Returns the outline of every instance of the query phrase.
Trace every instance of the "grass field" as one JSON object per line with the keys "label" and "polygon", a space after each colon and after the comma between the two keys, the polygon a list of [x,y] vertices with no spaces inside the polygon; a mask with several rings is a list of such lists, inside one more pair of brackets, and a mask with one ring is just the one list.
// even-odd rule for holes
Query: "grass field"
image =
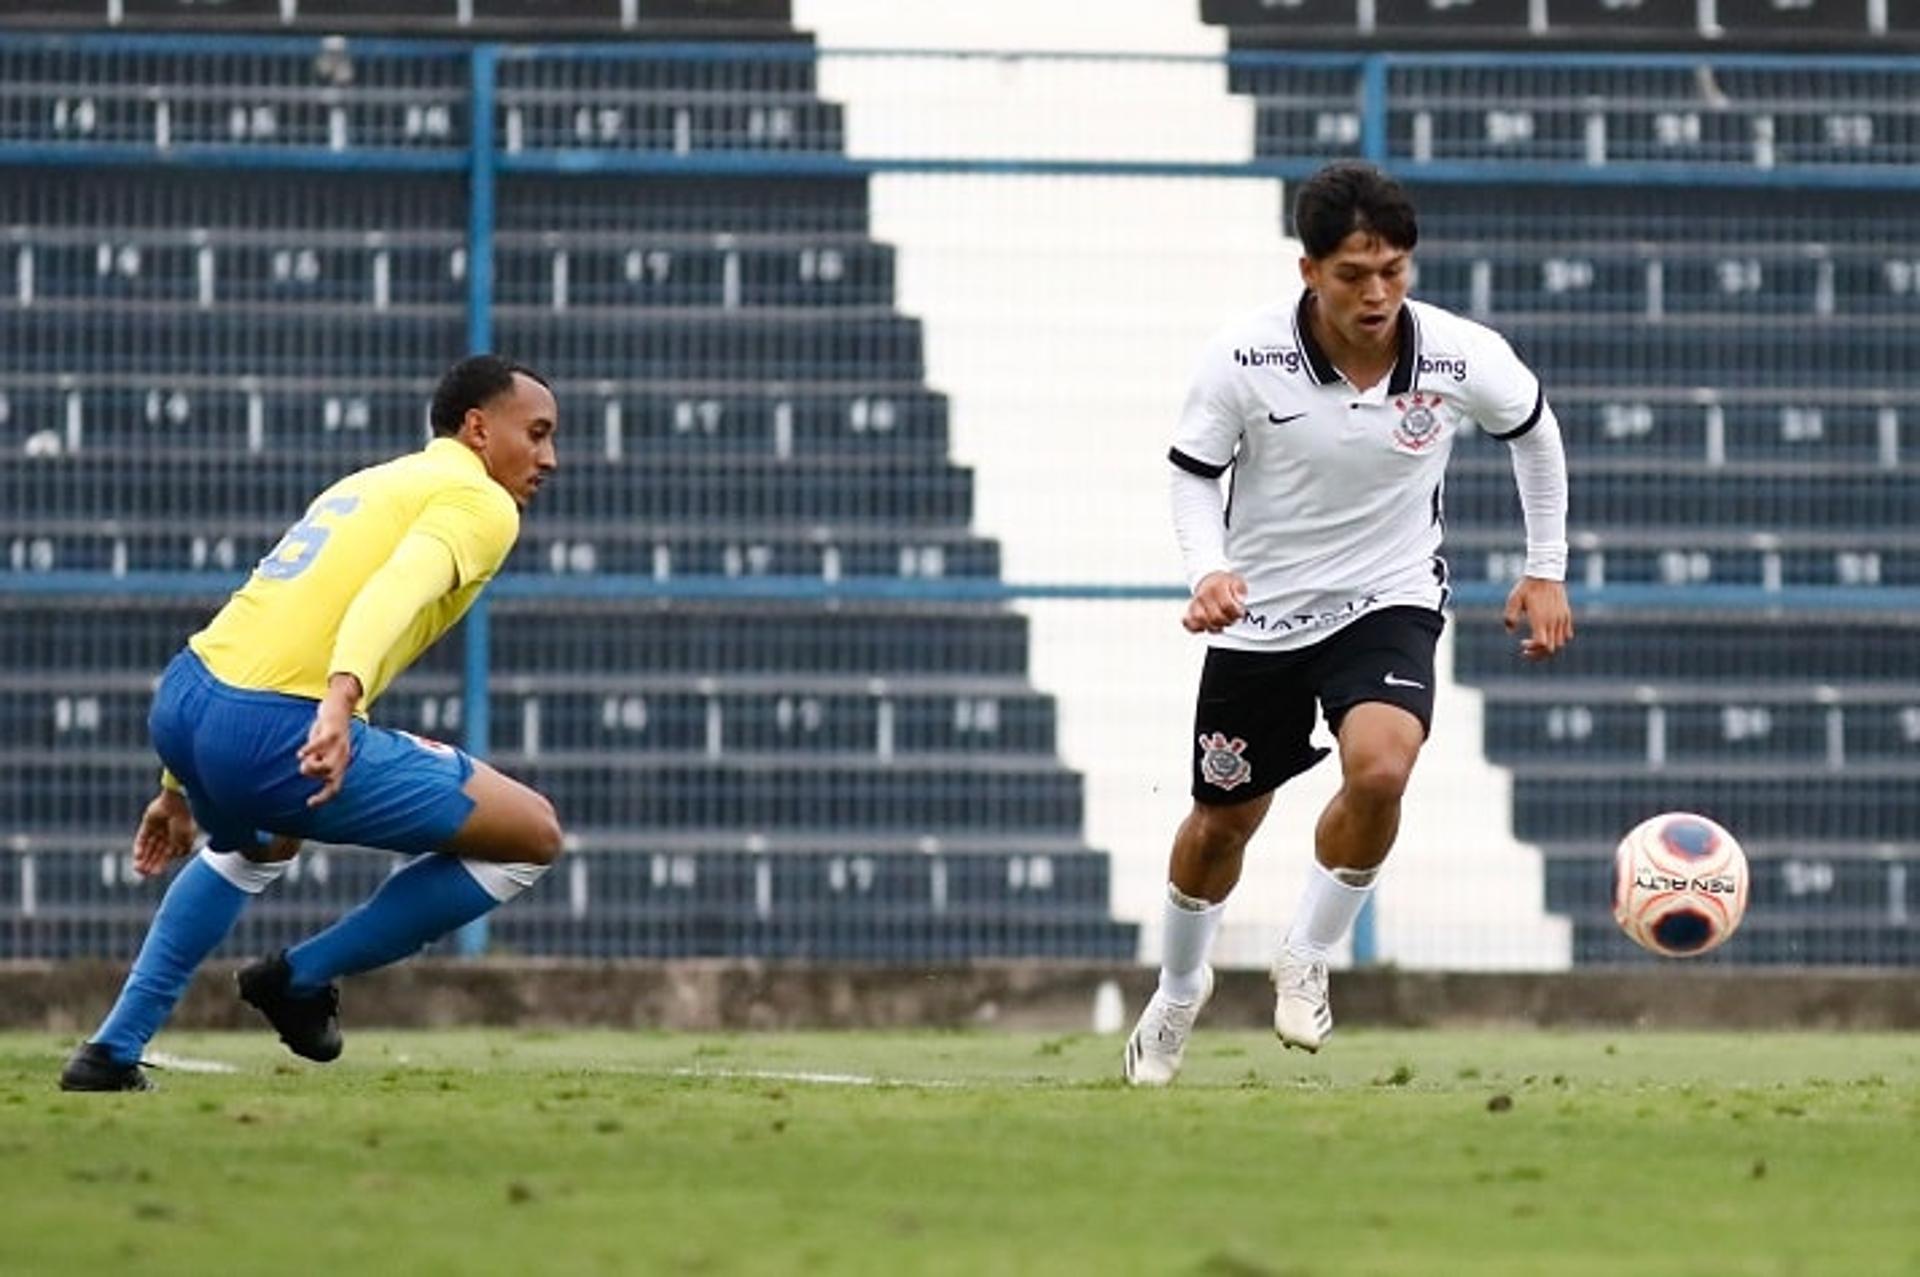
{"label": "grass field", "polygon": [[516,1032],[352,1033],[342,1062],[322,1068],[295,1061],[263,1035],[168,1034],[157,1049],[234,1072],[160,1071],[157,1093],[64,1096],[53,1079],[69,1042],[44,1035],[0,1034],[0,1273],[821,1273],[1339,1275],[1920,1274],[1920,1036],[1344,1031],[1318,1059],[1285,1054],[1268,1036],[1202,1029],[1176,1090],[1134,1093],[1116,1081],[1119,1038],[968,1033],[727,1036]]}

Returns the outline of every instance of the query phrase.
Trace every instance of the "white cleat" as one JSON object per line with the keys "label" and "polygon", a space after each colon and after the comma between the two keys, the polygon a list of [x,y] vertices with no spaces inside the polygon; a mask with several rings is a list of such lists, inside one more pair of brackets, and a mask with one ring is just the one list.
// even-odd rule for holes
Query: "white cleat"
{"label": "white cleat", "polygon": [[1284,1045],[1316,1053],[1332,1033],[1333,1022],[1328,995],[1328,968],[1325,960],[1282,949],[1273,966],[1271,973],[1277,994],[1273,1021],[1275,1033]]}
{"label": "white cleat", "polygon": [[1191,1003],[1174,1001],[1157,990],[1150,999],[1128,1041],[1124,1053],[1124,1074],[1129,1084],[1139,1087],[1165,1087],[1176,1078],[1181,1068],[1187,1041],[1197,1016],[1211,998],[1216,983],[1211,966],[1202,966],[1202,989],[1197,999]]}

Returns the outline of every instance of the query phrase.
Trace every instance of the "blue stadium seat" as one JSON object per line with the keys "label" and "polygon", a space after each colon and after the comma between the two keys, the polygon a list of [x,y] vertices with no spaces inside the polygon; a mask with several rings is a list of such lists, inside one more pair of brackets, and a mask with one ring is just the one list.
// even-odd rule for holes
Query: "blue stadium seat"
{"label": "blue stadium seat", "polygon": [[[859,578],[996,579],[1001,561],[998,543],[939,531],[862,535],[856,530],[836,534],[817,528],[752,531],[724,539],[705,534],[616,530],[580,535],[533,529],[524,534],[507,560],[505,572],[565,576],[623,574],[654,578],[793,576],[833,581]],[[194,532],[182,530],[176,520],[106,520],[107,531],[69,530],[0,520],[0,563],[6,570],[107,572],[246,571],[280,539],[287,521],[229,524]]]}
{"label": "blue stadium seat", "polygon": [[[1692,468],[1646,462],[1587,461],[1580,468],[1580,500],[1575,523],[1599,529],[1644,527],[1655,519],[1662,528],[1782,529],[1891,528],[1913,525],[1920,517],[1920,488],[1908,470],[1841,464],[1816,470],[1770,463]],[[1513,508],[1513,483],[1507,462],[1475,460],[1463,452],[1445,483],[1444,506],[1449,523],[1476,527],[1503,525]]]}
{"label": "blue stadium seat", "polygon": [[[448,362],[460,352],[464,315],[454,305],[384,310],[317,300],[207,307],[182,303],[150,314],[150,325],[114,341],[102,341],[89,305],[53,302],[0,310],[0,341],[13,351],[12,372],[208,375],[399,377]],[[902,316],[848,307],[825,312],[693,311],[681,315],[601,310],[565,313],[523,306],[500,310],[499,344],[556,381],[621,376],[657,377],[670,368],[689,380],[914,381],[923,375],[919,324]]]}
{"label": "blue stadium seat", "polygon": [[[624,86],[596,89],[563,81],[550,89],[501,84],[498,144],[508,153],[538,150],[592,149],[601,152],[655,152],[677,154],[744,151],[763,152],[840,153],[846,144],[842,105],[799,93],[742,92],[737,99],[709,91],[665,90]],[[760,64],[741,64],[745,76],[758,75]],[[556,64],[570,73],[572,64]]]}
{"label": "blue stadium seat", "polygon": [[1789,764],[1737,768],[1724,765],[1670,767],[1659,771],[1611,769],[1603,771],[1534,768],[1516,774],[1514,784],[1515,836],[1528,841],[1614,840],[1651,813],[1679,810],[1702,811],[1745,839],[1787,842],[1807,839],[1837,842],[1920,842],[1920,809],[1912,801],[1911,764],[1856,764],[1834,773]]}
{"label": "blue stadium seat", "polygon": [[[908,687],[851,691],[841,682],[791,680],[786,687],[752,691],[700,690],[681,682],[615,685],[596,678],[603,685],[590,691],[561,687],[494,692],[490,699],[492,750],[509,765],[522,758],[605,750],[634,754],[843,754],[873,757],[988,755],[1007,757],[1051,755],[1056,747],[1054,702],[1026,686],[1005,681],[945,693]],[[131,674],[110,680],[102,671],[79,669],[36,677],[32,687],[0,687],[0,732],[11,748],[53,754],[146,749],[150,676]],[[408,677],[378,702],[372,721],[456,743],[462,739],[462,699],[451,679]]]}
{"label": "blue stadium seat", "polygon": [[[1108,860],[1104,852],[1023,850],[931,854],[907,850],[860,852],[814,849],[759,853],[713,849],[608,851],[590,846],[568,854],[530,896],[492,919],[501,950],[604,957],[746,957],[894,962],[1042,956],[1111,961],[1131,961],[1137,928],[1108,920]],[[71,843],[28,851],[0,850],[0,951],[19,957],[57,959],[132,952],[167,881],[132,876],[117,842]],[[400,861],[382,853],[314,846],[247,912],[217,956],[234,958],[272,952],[325,925],[369,894]]]}
{"label": "blue stadium seat", "polygon": [[742,531],[735,535],[609,530],[570,535],[528,529],[509,558],[506,571],[549,574],[622,573],[665,579],[694,576],[788,576],[833,579],[873,577],[922,578],[998,578],[1000,569],[999,543],[937,529],[867,535],[856,529],[814,529]]}
{"label": "blue stadium seat", "polygon": [[[833,831],[887,831],[915,837],[986,832],[1076,835],[1080,829],[1082,794],[1079,774],[1024,759],[1017,769],[983,760],[962,766],[942,759],[897,758],[883,762],[787,759],[768,755],[657,758],[626,754],[533,758],[514,768],[515,774],[550,797],[571,828],[633,831],[808,831],[825,838]],[[149,751],[97,752],[83,756],[23,758],[13,769],[23,798],[7,812],[8,829],[15,834],[80,831],[97,828],[103,812],[137,814],[153,795],[156,773]]]}
{"label": "blue stadium seat", "polygon": [[[1753,918],[1795,918],[1803,922],[1833,915],[1876,919],[1883,924],[1896,924],[1920,912],[1920,849],[1907,848],[1874,855],[1838,852],[1813,855],[1748,850],[1750,881],[1749,912]],[[1613,887],[1613,848],[1566,846],[1554,849],[1545,860],[1546,903],[1552,911],[1571,914],[1609,911]]]}
{"label": "blue stadium seat", "polygon": [[551,236],[538,245],[506,241],[496,253],[496,300],[503,305],[544,306],[557,311],[603,307],[725,307],[730,309],[807,306],[887,306],[893,302],[894,268],[892,249],[868,242],[797,236],[774,243],[714,244],[711,236],[686,241],[662,235],[638,244],[621,235],[619,244],[583,235],[576,239]]}
{"label": "blue stadium seat", "polygon": [[1249,43],[1272,41],[1281,43],[1304,34],[1334,34],[1351,37],[1359,32],[1358,0],[1302,0],[1298,3],[1275,4],[1268,0],[1201,0],[1201,18],[1205,23],[1230,27],[1235,39]]}
{"label": "blue stadium seat", "polygon": [[[1838,915],[1816,919],[1772,917],[1763,913],[1749,916],[1735,936],[1719,949],[1687,961],[1701,966],[1908,967],[1920,965],[1920,929],[1907,922],[1891,922],[1873,915]],[[1586,914],[1573,916],[1572,958],[1578,966],[1671,964],[1672,959],[1658,957],[1636,947],[1609,917]]]}
{"label": "blue stadium seat", "polygon": [[764,233],[793,234],[813,233],[865,235],[869,230],[868,183],[864,176],[784,179],[775,184],[756,177],[539,176],[506,174],[499,183],[498,230],[504,237],[589,231],[634,233],[681,232],[705,235]]}
{"label": "blue stadium seat", "polygon": [[[1778,692],[1742,697],[1730,692],[1711,700],[1582,695],[1577,692],[1556,700],[1500,701],[1488,704],[1484,724],[1487,757],[1522,771],[1534,765],[1592,764],[1609,774],[1649,766],[1797,762],[1813,770],[1839,770],[1849,759],[1844,747],[1846,722],[1856,714],[1871,718],[1872,703],[1842,706],[1824,698],[1782,699]],[[1908,756],[1920,756],[1920,748],[1909,747]]]}
{"label": "blue stadium seat", "polygon": [[[608,674],[691,675],[761,674],[950,679],[1025,676],[1027,618],[997,605],[847,603],[839,605],[764,603],[703,604],[500,599],[491,608],[497,678]],[[0,636],[15,675],[112,672],[151,679],[218,607],[221,598],[40,599],[0,597]],[[456,673],[460,669],[459,631],[428,651],[414,669],[421,675]]]}
{"label": "blue stadium seat", "polygon": [[1610,247],[1552,242],[1489,244],[1466,242],[1420,248],[1415,295],[1454,310],[1499,322],[1502,317],[1550,314],[1597,322],[1608,317],[1655,319],[1686,315],[1795,315],[1807,317],[1884,315],[1911,318],[1920,307],[1920,269],[1901,259],[1823,244],[1738,245],[1705,256],[1695,244],[1625,243]]}
{"label": "blue stadium seat", "polygon": [[1449,38],[1518,36],[1528,31],[1531,18],[1530,0],[1414,0],[1376,0],[1375,21],[1382,36],[1391,39]]}
{"label": "blue stadium seat", "polygon": [[1756,398],[1737,393],[1656,397],[1642,388],[1563,391],[1550,385],[1549,392],[1569,447],[1583,456],[1660,459],[1699,462],[1780,461],[1824,463],[1837,462],[1890,466],[1912,457],[1905,445],[1903,423],[1920,420],[1920,406],[1875,395],[1866,400],[1812,389],[1782,397]]}
{"label": "blue stadium seat", "polygon": [[[582,461],[563,471],[542,495],[536,512],[547,519],[648,520],[667,525],[698,521],[747,525],[804,522],[813,525],[843,522],[960,529],[971,515],[971,478],[966,470],[877,459],[857,467],[845,461],[805,463],[762,460],[664,462],[636,457],[623,463]],[[163,519],[192,499],[234,521],[287,521],[338,475],[338,458],[305,458],[283,454],[234,457],[215,453],[148,458],[105,452],[29,458],[0,469],[0,507],[12,518]],[[387,453],[358,457],[358,465],[386,459]]]}
{"label": "blue stadium seat", "polygon": [[1138,946],[1137,924],[1098,919],[1047,920],[1010,918],[998,913],[937,921],[915,916],[845,923],[816,918],[784,923],[704,918],[668,922],[599,918],[569,923],[531,907],[503,911],[490,931],[493,941],[505,952],[535,951],[569,957],[717,957],[770,961],[940,965],[1019,957],[1092,962],[1132,962]]}
{"label": "blue stadium seat", "polygon": [[[344,457],[376,459],[416,448],[426,437],[431,380],[207,377],[185,373],[128,379],[68,371],[33,375],[0,373],[0,452],[38,454],[104,447],[138,447],[143,454],[289,451],[337,469]],[[561,457],[567,464],[595,455],[616,460],[631,451],[649,456],[795,456],[848,453],[943,461],[947,451],[947,400],[920,385],[875,381],[848,388],[730,383],[670,390],[623,382],[559,383],[554,387],[562,415]]]}
{"label": "blue stadium seat", "polygon": [[1496,616],[1479,609],[1461,609],[1456,628],[1456,673],[1474,684],[1497,679],[1504,686],[1576,685],[1587,680],[1635,684],[1659,682],[1775,682],[1794,687],[1837,683],[1909,687],[1920,684],[1920,622],[1893,612],[1860,615],[1789,613],[1756,620],[1689,613],[1588,611],[1579,618],[1580,637],[1546,669],[1521,664]]}
{"label": "blue stadium seat", "polygon": [[[1593,585],[1732,585],[1768,588],[1812,586],[1891,587],[1920,585],[1920,551],[1891,541],[1898,533],[1862,526],[1850,543],[1830,544],[1825,536],[1812,546],[1796,546],[1793,534],[1781,534],[1768,550],[1749,548],[1753,537],[1727,532],[1670,534],[1623,532],[1615,536],[1582,530],[1580,547],[1570,553],[1568,576],[1574,582]],[[1494,533],[1450,534],[1445,552],[1452,581],[1511,584],[1524,570],[1524,551],[1512,536]]]}
{"label": "blue stadium seat", "polygon": [[164,51],[65,43],[11,45],[0,52],[0,69],[14,105],[5,134],[10,140],[75,146],[242,147],[266,150],[294,147],[341,152],[350,147],[379,147],[431,152],[465,147],[466,59],[450,48],[426,57],[357,49],[351,58],[316,57],[302,50],[233,52],[209,43]]}
{"label": "blue stadium seat", "polygon": [[[651,756],[679,753],[717,758],[739,755],[823,755],[878,759],[975,754],[1002,757],[1051,755],[1055,749],[1053,701],[1025,688],[1007,687],[992,691],[942,694],[913,690],[857,693],[794,681],[790,687],[760,692],[632,687],[591,691],[556,690],[494,695],[491,699],[492,745],[505,766],[546,756],[602,751]],[[397,692],[381,703],[376,721],[458,739],[456,698]]]}

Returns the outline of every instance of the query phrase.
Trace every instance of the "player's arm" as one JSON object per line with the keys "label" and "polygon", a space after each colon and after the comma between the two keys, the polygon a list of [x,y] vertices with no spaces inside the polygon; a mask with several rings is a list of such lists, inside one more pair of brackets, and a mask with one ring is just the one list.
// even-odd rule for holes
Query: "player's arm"
{"label": "player's arm", "polygon": [[377,670],[424,606],[465,585],[490,579],[503,564],[518,535],[518,512],[510,495],[491,482],[443,488],[433,495],[387,562],[365,582],[342,618],[329,664],[329,685],[299,759],[303,773],[322,782],[309,805],[319,805],[337,793],[350,761],[351,720]]}
{"label": "player's arm", "polygon": [[1483,326],[1469,323],[1461,335],[1468,344],[1473,375],[1465,388],[1467,405],[1485,432],[1508,445],[1525,521],[1527,553],[1522,577],[1510,593],[1502,618],[1509,631],[1515,631],[1524,617],[1530,630],[1519,649],[1524,660],[1549,659],[1573,638],[1573,621],[1564,583],[1567,560],[1566,528],[1568,501],[1567,473],[1561,432],[1541,384],[1500,335]]}
{"label": "player's arm", "polygon": [[362,585],[341,621],[329,662],[329,684],[299,758],[301,774],[321,781],[321,787],[309,800],[309,806],[318,806],[337,794],[351,759],[351,721],[376,671],[423,608],[456,588],[459,575],[453,550],[437,536],[416,530],[408,533],[386,562]]}
{"label": "player's arm", "polygon": [[1218,633],[1245,615],[1246,581],[1233,571],[1225,549],[1225,512],[1218,480],[1234,459],[1242,427],[1229,340],[1223,333],[1210,344],[1187,395],[1169,454],[1169,493],[1174,530],[1191,595],[1181,621],[1190,633]]}
{"label": "player's arm", "polygon": [[1568,555],[1566,536],[1568,488],[1564,449],[1558,424],[1550,407],[1539,398],[1525,428],[1506,436],[1526,527],[1527,553],[1523,575],[1508,596],[1503,618],[1507,630],[1516,631],[1523,616],[1529,623],[1529,634],[1521,643],[1521,657],[1534,661],[1551,658],[1572,639],[1575,630],[1564,583]]}
{"label": "player's arm", "polygon": [[1246,582],[1230,568],[1225,549],[1225,522],[1217,475],[1208,476],[1182,467],[1177,453],[1168,481],[1176,537],[1192,594],[1181,623],[1191,633],[1217,633],[1240,618],[1245,612]]}

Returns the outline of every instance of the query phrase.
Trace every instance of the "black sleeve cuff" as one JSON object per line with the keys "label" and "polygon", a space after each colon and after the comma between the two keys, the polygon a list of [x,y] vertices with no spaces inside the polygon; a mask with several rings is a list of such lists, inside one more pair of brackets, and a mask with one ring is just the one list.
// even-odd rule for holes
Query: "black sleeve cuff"
{"label": "black sleeve cuff", "polygon": [[1501,433],[1492,433],[1491,438],[1500,441],[1511,441],[1525,435],[1537,425],[1543,413],[1544,407],[1544,389],[1542,385],[1537,391],[1535,403],[1529,416],[1519,425],[1512,430]]}
{"label": "black sleeve cuff", "polygon": [[1168,459],[1172,464],[1189,473],[1202,478],[1217,479],[1227,470],[1228,464],[1214,465],[1193,457],[1183,452],[1176,447],[1169,450]]}

